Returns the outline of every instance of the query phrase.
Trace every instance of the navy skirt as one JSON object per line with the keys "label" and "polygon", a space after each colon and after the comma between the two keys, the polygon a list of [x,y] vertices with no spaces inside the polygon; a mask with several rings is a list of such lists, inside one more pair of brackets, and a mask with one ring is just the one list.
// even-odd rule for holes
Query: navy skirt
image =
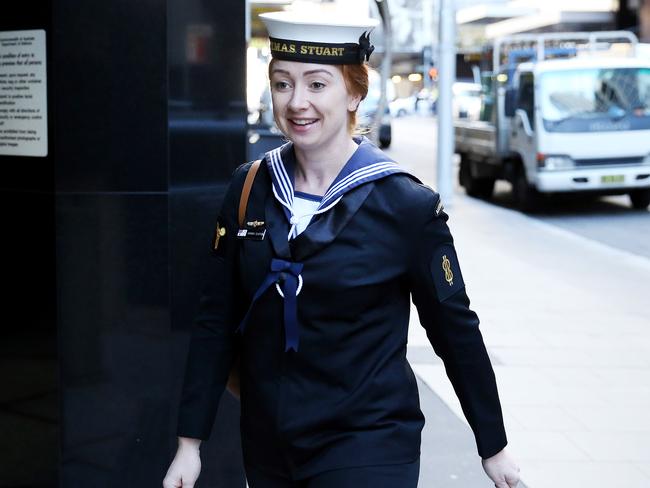
{"label": "navy skirt", "polygon": [[303,480],[292,480],[291,478],[267,473],[253,466],[245,466],[246,475],[249,488],[386,488],[417,488],[418,483],[420,462],[419,458],[414,462],[405,464],[366,466],[335,469],[323,472]]}

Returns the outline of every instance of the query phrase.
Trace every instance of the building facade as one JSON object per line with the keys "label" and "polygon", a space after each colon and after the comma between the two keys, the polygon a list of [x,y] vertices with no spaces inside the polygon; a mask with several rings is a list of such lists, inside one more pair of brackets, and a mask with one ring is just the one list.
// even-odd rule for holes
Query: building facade
{"label": "building facade", "polygon": [[[14,4],[0,16],[0,159],[5,172],[2,181],[2,217],[7,228],[1,245],[6,258],[0,378],[2,386],[0,487],[159,487],[175,451],[176,404],[180,390],[189,335],[211,249],[216,213],[232,170],[246,158],[245,48],[245,1],[202,2],[198,0],[79,2],[68,0],[27,0]],[[199,486],[245,487],[239,443],[238,402],[225,394],[211,438],[202,448],[204,467]]]}

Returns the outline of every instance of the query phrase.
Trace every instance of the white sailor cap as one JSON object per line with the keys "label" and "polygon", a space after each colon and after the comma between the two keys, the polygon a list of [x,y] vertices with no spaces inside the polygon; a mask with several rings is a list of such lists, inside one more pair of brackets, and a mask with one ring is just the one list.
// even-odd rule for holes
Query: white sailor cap
{"label": "white sailor cap", "polygon": [[369,34],[380,22],[372,18],[348,20],[323,16],[308,16],[303,13],[287,11],[260,14],[260,18],[266,26],[269,33],[271,53],[273,58],[290,61],[327,64],[360,64],[368,60],[375,47],[370,44]]}

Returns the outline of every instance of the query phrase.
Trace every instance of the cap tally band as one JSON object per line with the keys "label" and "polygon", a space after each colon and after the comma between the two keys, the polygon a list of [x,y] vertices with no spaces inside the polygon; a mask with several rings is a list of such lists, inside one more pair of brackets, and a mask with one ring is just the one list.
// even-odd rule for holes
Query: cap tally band
{"label": "cap tally band", "polygon": [[354,43],[326,43],[281,39],[270,37],[270,47],[273,58],[282,60],[291,61],[320,63],[325,64],[361,64],[369,59],[370,55],[374,50],[374,46],[370,45],[368,31],[360,36],[358,44]]}

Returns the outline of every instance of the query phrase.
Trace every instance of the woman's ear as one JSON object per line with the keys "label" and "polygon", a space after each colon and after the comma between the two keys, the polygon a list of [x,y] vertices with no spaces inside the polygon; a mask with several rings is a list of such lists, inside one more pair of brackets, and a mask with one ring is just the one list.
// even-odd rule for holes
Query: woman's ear
{"label": "woman's ear", "polygon": [[360,95],[349,95],[348,98],[348,111],[351,112],[355,112],[357,109],[362,99]]}

